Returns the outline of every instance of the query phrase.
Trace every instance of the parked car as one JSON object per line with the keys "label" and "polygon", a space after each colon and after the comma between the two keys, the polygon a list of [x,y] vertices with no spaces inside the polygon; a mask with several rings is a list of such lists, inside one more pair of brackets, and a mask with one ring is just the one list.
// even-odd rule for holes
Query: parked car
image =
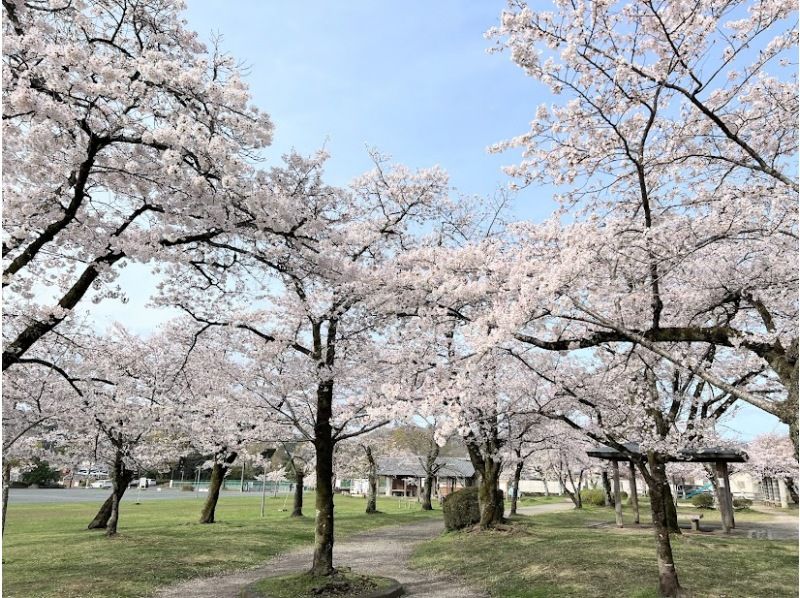
{"label": "parked car", "polygon": [[91,488],[102,489],[109,489],[113,487],[112,480],[108,479],[98,480],[90,484]]}

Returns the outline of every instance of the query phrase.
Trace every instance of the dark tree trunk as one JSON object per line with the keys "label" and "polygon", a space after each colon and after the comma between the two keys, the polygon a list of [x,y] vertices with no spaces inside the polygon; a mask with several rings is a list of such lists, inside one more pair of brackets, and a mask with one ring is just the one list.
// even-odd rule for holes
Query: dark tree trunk
{"label": "dark tree trunk", "polygon": [[432,490],[435,479],[435,475],[427,474],[425,478],[425,482],[422,494],[422,504],[421,509],[428,511],[433,510],[431,498],[432,494]]}
{"label": "dark tree trunk", "polygon": [[114,496],[118,491],[118,501],[120,501],[133,479],[134,472],[126,468],[122,472],[122,483],[117,491],[112,488],[112,493],[105,501],[92,521],[88,524],[88,529],[107,529],[112,512]]}
{"label": "dark tree trunk", "polygon": [[368,490],[366,512],[368,514],[372,514],[377,513],[377,492],[378,482],[377,465],[370,446],[362,445],[366,454],[368,465]]}
{"label": "dark tree trunk", "polygon": [[638,497],[638,492],[635,467],[632,461],[629,464],[630,488],[629,503],[632,505],[634,513],[634,523],[638,525],[640,522],[640,513]]}
{"label": "dark tree trunk", "polygon": [[215,461],[212,470],[207,499],[203,507],[200,518],[200,524],[211,524],[215,522],[215,511],[218,501],[221,488],[223,484],[225,475],[231,463],[235,461],[237,454],[234,452],[228,455],[223,462]]}
{"label": "dark tree trunk", "polygon": [[104,502],[98,512],[88,526],[88,529],[104,529],[107,527],[108,521],[111,515],[114,490],[111,494]]}
{"label": "dark tree trunk", "polygon": [[609,507],[613,507],[614,503],[612,493],[611,485],[607,471],[603,470],[601,474],[602,483],[604,494],[604,504]]}
{"label": "dark tree trunk", "polygon": [[523,461],[518,461],[515,467],[514,473],[513,484],[514,491],[511,500],[510,515],[516,515],[519,495],[519,490],[521,475],[524,465]]}
{"label": "dark tree trunk", "polygon": [[773,414],[777,416],[781,422],[788,426],[790,438],[794,446],[794,453],[797,458],[800,447],[798,420],[800,416],[799,389],[800,360],[798,354],[798,338],[793,338],[785,352],[770,352],[766,355],[762,355],[769,363],[778,375],[787,392],[787,397],[783,402],[776,406]]}
{"label": "dark tree trunk", "polygon": [[7,509],[9,494],[11,469],[11,465],[10,461],[6,460],[3,465],[2,484],[3,484],[2,491],[2,534],[4,534],[5,527],[7,516]]}
{"label": "dark tree trunk", "polygon": [[[663,524],[672,533],[677,534],[681,534],[681,532],[678,524],[677,513],[671,490],[665,474],[664,479],[665,480],[662,492],[664,505],[663,507],[665,518]],[[651,496],[651,501],[654,500]]]}
{"label": "dark tree trunk", "polygon": [[[484,458],[479,447],[474,443],[468,443],[467,448],[473,465],[479,478],[478,483],[479,503],[481,515],[480,522],[481,529],[489,529],[503,521],[503,503],[499,487],[499,478],[502,468],[502,463],[490,457]],[[490,455],[497,452],[489,448]]]}
{"label": "dark tree trunk", "polygon": [[657,554],[659,573],[658,591],[660,596],[670,598],[679,598],[685,595],[679,583],[671,546],[670,531],[666,524],[668,517],[664,506],[671,501],[671,495],[665,493],[669,488],[664,465],[651,457],[649,461],[650,469],[649,475],[644,475],[650,491],[653,526],[657,547]]}
{"label": "dark tree trunk", "polygon": [[316,471],[316,500],[315,541],[312,567],[310,573],[314,576],[328,576],[334,572],[333,561],[334,532],[333,489],[333,442],[331,425],[333,390],[333,384],[330,380],[319,383],[317,390],[317,418],[315,424]]}
{"label": "dark tree trunk", "polygon": [[303,515],[302,511],[303,505],[303,492],[304,474],[302,470],[295,469],[295,480],[296,484],[295,486],[293,510],[290,517],[302,517]]}
{"label": "dark tree trunk", "polygon": [[426,456],[425,465],[425,482],[422,497],[422,510],[432,510],[431,496],[437,468],[436,461],[438,458],[440,450],[439,446],[434,442],[431,447]]}
{"label": "dark tree trunk", "polygon": [[110,511],[106,527],[106,535],[110,537],[116,535],[119,518],[119,512],[121,500],[129,483],[133,477],[133,472],[127,469],[124,463],[122,450],[118,450],[116,454],[112,472],[112,490]]}

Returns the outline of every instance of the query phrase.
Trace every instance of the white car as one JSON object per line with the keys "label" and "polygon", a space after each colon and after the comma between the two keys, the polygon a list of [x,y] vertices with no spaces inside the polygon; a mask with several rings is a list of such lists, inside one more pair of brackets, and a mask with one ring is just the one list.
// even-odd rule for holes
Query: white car
{"label": "white car", "polygon": [[90,484],[91,488],[102,489],[109,489],[113,487],[112,480],[108,479],[103,480],[98,480]]}

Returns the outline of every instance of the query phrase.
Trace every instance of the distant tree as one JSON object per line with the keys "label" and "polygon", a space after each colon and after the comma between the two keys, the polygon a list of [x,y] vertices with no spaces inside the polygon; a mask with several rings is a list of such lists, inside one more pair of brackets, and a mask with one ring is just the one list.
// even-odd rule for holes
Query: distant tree
{"label": "distant tree", "polygon": [[47,462],[36,457],[29,468],[22,472],[20,477],[20,481],[29,485],[36,485],[40,487],[47,487],[53,484],[59,480],[61,476],[60,471],[51,467]]}

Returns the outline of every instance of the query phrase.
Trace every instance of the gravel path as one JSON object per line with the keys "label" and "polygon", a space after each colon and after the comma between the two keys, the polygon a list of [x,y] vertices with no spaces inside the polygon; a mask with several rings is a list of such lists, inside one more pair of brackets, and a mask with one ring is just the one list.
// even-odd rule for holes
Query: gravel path
{"label": "gravel path", "polygon": [[[391,577],[401,582],[406,590],[406,595],[430,598],[486,598],[486,594],[468,586],[465,582],[454,577],[409,568],[409,558],[416,545],[440,535],[443,530],[443,521],[437,518],[407,525],[378,528],[336,543],[334,549],[335,562],[359,572]],[[312,554],[311,547],[306,547],[276,557],[259,567],[216,577],[200,578],[163,588],[156,594],[156,598],[236,598],[244,587],[263,577],[307,570],[310,565]],[[519,509],[520,514],[531,514],[571,509],[570,503],[533,506]]]}

